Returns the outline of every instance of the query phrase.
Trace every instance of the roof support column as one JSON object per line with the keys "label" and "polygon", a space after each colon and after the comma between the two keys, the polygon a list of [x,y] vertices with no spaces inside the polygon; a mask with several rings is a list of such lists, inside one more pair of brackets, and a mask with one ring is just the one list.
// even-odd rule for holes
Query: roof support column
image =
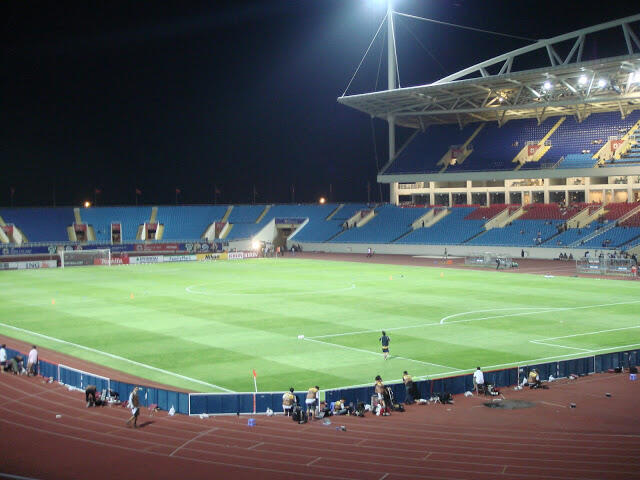
{"label": "roof support column", "polygon": [[[391,0],[387,0],[387,38],[388,42],[387,49],[388,56],[387,60],[388,70],[388,90],[392,90],[397,88],[396,79],[396,69],[397,71],[394,27],[393,14]],[[394,116],[390,114],[387,116],[388,126],[388,136],[389,158],[389,163],[395,158],[395,123]],[[391,189],[390,192],[390,202],[394,203],[391,198]]]}

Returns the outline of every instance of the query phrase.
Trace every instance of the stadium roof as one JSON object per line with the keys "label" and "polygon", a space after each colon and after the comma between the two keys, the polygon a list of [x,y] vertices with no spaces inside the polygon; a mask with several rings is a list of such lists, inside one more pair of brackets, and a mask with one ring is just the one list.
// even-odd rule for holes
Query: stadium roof
{"label": "stadium roof", "polygon": [[[497,121],[501,123],[518,118],[537,118],[541,120],[550,116],[567,115],[585,116],[591,113],[619,110],[623,116],[640,107],[640,42],[631,25],[640,23],[639,14],[536,42],[533,44],[480,63],[427,85],[339,97],[339,102],[375,117],[386,119],[393,117],[396,125],[423,130],[431,124],[465,124],[481,121]],[[581,61],[586,38],[598,32],[613,29],[622,30],[624,55],[588,61]],[[514,60],[538,50],[545,51],[548,64],[531,70],[514,71]],[[557,52],[570,48],[565,57]]]}

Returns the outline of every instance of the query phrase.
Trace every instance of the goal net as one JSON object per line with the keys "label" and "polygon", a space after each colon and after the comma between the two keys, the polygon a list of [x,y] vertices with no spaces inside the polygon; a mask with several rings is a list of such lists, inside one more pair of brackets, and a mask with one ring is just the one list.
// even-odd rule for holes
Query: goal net
{"label": "goal net", "polygon": [[632,259],[618,258],[608,258],[604,256],[602,258],[596,257],[584,257],[576,260],[576,267],[577,273],[587,273],[603,275],[609,275],[632,276],[634,273],[632,269],[634,263]]}
{"label": "goal net", "polygon": [[94,249],[92,250],[61,250],[60,253],[61,266],[62,268],[74,266],[97,265],[104,265],[111,266],[111,251],[108,249]]}
{"label": "goal net", "polygon": [[483,252],[485,253],[472,254],[465,256],[465,265],[470,265],[491,267],[500,269],[516,267],[518,266],[509,255],[490,252]]}

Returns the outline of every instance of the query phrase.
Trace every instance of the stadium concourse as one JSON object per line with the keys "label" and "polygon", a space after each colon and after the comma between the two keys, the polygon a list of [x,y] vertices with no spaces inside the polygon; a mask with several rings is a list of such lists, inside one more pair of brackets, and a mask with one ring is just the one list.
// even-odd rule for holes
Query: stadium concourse
{"label": "stadium concourse", "polygon": [[[529,402],[530,406],[526,411],[485,407],[496,403],[493,397],[456,395],[453,404],[410,405],[404,413],[393,413],[390,417],[364,416],[330,417],[331,424],[319,420],[300,425],[283,416],[257,416],[255,426],[249,426],[246,416],[192,417],[143,410],[136,431],[124,426],[130,412],[120,407],[85,408],[84,394],[40,378],[0,374],[0,448],[2,452],[0,478],[38,480],[79,478],[108,479],[120,476],[128,478],[220,478],[227,475],[239,479],[269,479],[302,478],[394,480],[419,478],[440,479],[528,479],[551,478],[599,480],[640,478],[640,461],[636,456],[640,441],[636,399],[640,391],[640,382],[631,382],[627,374],[603,373],[571,380],[557,380],[548,390],[504,389],[500,394],[507,399]],[[79,368],[100,368],[68,357],[64,360]],[[47,359],[52,352],[44,351],[40,353]]]}

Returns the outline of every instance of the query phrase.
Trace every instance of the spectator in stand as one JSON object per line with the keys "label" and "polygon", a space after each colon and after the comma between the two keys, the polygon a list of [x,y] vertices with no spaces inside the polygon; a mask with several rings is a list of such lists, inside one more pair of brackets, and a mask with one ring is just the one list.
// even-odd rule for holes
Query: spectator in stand
{"label": "spectator in stand", "polygon": [[27,370],[27,374],[30,376],[36,376],[38,369],[37,370],[38,364],[38,353],[37,348],[34,344],[28,355]]}
{"label": "spectator in stand", "polygon": [[2,344],[1,346],[0,344],[0,372],[3,372],[7,362],[7,357],[6,348],[5,350],[6,345]]}

